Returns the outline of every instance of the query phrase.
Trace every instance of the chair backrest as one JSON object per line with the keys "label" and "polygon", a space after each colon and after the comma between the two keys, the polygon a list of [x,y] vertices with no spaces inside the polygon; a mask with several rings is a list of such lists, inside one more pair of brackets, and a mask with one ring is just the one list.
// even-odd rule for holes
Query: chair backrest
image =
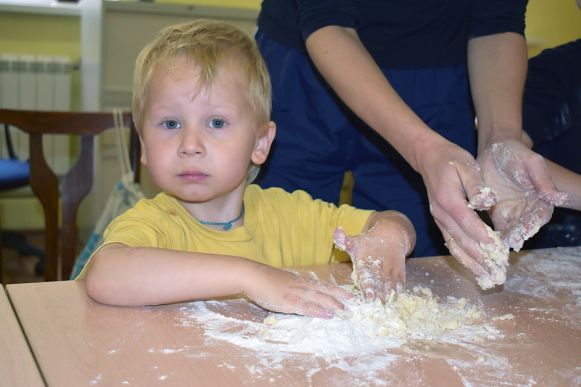
{"label": "chair backrest", "polygon": [[[68,279],[78,252],[78,229],[76,219],[77,212],[82,200],[88,195],[93,183],[93,175],[94,137],[115,126],[112,112],[53,112],[0,109],[0,123],[4,123],[17,127],[29,135],[30,186],[43,207],[44,215],[44,224],[45,280],[50,281]],[[43,148],[43,136],[48,134],[80,136],[80,144],[78,158],[74,165],[59,179],[49,166]],[[132,121],[131,113],[127,112],[123,114],[123,125],[132,129],[129,143],[130,162],[137,180],[140,172],[140,150],[139,139]],[[62,227],[59,233],[59,220],[60,218]]]}

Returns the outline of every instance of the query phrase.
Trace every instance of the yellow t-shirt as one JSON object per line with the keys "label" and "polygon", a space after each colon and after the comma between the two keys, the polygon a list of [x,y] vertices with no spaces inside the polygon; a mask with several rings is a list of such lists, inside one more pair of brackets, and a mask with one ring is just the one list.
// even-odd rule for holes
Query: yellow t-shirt
{"label": "yellow t-shirt", "polygon": [[[142,199],[132,208],[112,221],[105,231],[103,245],[119,242],[132,247],[152,247],[185,251],[239,256],[276,267],[293,266],[328,263],[345,259],[344,254],[333,248],[333,233],[338,226],[342,226],[346,233],[350,235],[361,233],[372,211],[356,209],[348,205],[337,206],[320,200],[315,200],[303,190],[290,193],[278,188],[263,189],[256,185],[248,185],[244,197],[245,213],[243,226],[227,231],[219,230],[202,225],[174,198],[163,193],[158,194],[154,199]],[[78,278],[84,278],[86,265]]]}

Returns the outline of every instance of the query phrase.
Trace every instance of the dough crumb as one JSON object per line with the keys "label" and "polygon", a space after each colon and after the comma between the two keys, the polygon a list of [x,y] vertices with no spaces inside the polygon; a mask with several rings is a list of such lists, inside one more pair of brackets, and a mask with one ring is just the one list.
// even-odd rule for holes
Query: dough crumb
{"label": "dough crumb", "polygon": [[271,314],[266,318],[264,319],[263,323],[267,325],[272,325],[276,324],[277,320],[276,315],[272,314]]}
{"label": "dough crumb", "polygon": [[468,202],[468,207],[472,209],[481,210],[485,210],[491,208],[496,202],[496,195],[494,191],[489,187],[481,187],[479,193],[471,198],[469,204]]}
{"label": "dough crumb", "polygon": [[501,316],[494,317],[493,320],[512,320],[516,317],[511,313],[506,314]]}
{"label": "dough crumb", "polygon": [[480,243],[480,249],[485,257],[485,263],[489,271],[489,274],[478,277],[477,280],[482,289],[487,289],[503,284],[506,280],[506,273],[508,265],[509,253],[509,246],[503,242],[501,240],[497,232],[496,232],[486,225],[487,232],[493,242],[488,244]]}

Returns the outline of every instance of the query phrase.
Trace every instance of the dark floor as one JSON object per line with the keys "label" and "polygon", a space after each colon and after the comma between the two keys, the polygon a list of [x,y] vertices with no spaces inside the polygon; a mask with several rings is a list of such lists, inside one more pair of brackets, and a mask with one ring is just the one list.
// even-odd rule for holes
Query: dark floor
{"label": "dark floor", "polygon": [[[13,249],[4,247],[2,250],[2,259],[0,263],[2,264],[2,277],[0,281],[3,284],[7,284],[31,282],[39,282],[44,281],[44,278],[35,274],[35,267],[38,261],[37,256],[27,255],[21,255]],[[41,249],[43,241],[42,232],[37,231],[35,232],[29,232],[25,233],[26,240],[31,244]]]}

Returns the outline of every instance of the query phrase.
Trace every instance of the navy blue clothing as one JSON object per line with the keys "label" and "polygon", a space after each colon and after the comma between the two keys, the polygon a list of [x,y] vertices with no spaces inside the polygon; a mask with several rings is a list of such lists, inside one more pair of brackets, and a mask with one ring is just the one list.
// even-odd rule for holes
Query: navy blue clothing
{"label": "navy blue clothing", "polygon": [[258,22],[257,43],[268,67],[273,87],[273,119],[277,125],[277,134],[270,157],[257,182],[264,187],[278,186],[290,191],[301,188],[316,197],[337,204],[345,171],[352,171],[354,178],[353,204],[360,208],[382,210],[391,209],[400,211],[408,216],[416,228],[417,242],[412,256],[426,256],[447,254],[441,235],[430,213],[425,187],[421,178],[391,146],[358,118],[339,98],[321,76],[306,53],[303,40],[317,28],[333,24],[356,28],[363,42],[393,87],[401,97],[427,125],[451,141],[474,154],[476,150],[476,133],[466,65],[467,42],[470,37],[502,32],[524,32],[524,1],[410,0],[325,1],[285,0],[264,0]]}
{"label": "navy blue clothing", "polygon": [[267,36],[295,50],[305,51],[304,41],[311,33],[324,26],[333,25],[355,28],[362,42],[379,65],[393,68],[404,68],[453,66],[466,63],[466,43],[469,38],[504,32],[515,32],[524,35],[526,0],[362,0],[358,1],[332,0],[264,0],[258,19],[258,27]]}
{"label": "navy blue clothing", "polygon": [[[413,256],[427,256],[448,254],[430,212],[422,179],[392,147],[342,104],[330,88],[320,81],[320,75],[301,52],[291,50],[258,32],[257,42],[268,66],[273,86],[273,118],[278,127],[273,149],[257,183],[263,187],[281,187],[289,191],[303,189],[315,197],[334,203],[338,202],[345,171],[352,171],[355,182],[352,199],[357,208],[381,210],[390,209],[401,211],[410,218],[416,230],[417,240]],[[384,73],[405,102],[432,128],[451,141],[474,153],[476,149],[476,133],[474,127],[474,114],[469,95],[466,66],[457,66],[448,68],[414,70],[384,69]],[[423,92],[416,92],[419,85]]]}
{"label": "navy blue clothing", "polygon": [[[544,50],[538,55],[530,59],[523,102],[523,126],[534,142],[534,150],[548,159],[577,173],[581,173],[581,39],[553,48]],[[556,208],[549,224],[527,242],[527,248],[544,248],[560,246],[574,246],[581,245],[581,212],[567,209]]]}
{"label": "navy blue clothing", "polygon": [[534,149],[549,159],[576,172],[581,174],[581,156],[579,152],[581,148],[581,39],[553,48],[545,50],[538,55],[530,59],[523,102],[523,127],[532,139],[535,145]]}

